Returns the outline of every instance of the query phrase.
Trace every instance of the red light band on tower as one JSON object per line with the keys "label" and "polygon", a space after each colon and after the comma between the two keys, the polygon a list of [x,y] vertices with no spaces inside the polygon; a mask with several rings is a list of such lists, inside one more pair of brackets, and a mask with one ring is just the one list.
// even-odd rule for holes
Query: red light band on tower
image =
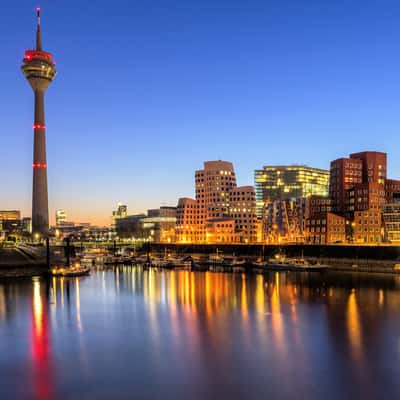
{"label": "red light band on tower", "polygon": [[47,164],[45,163],[34,163],[33,162],[32,167],[36,169],[37,168],[45,168],[43,169],[47,168]]}
{"label": "red light band on tower", "polygon": [[43,58],[53,63],[52,56],[52,54],[47,52],[36,50],[26,50],[24,54],[24,59],[29,61],[33,59],[34,58]]}
{"label": "red light band on tower", "polygon": [[38,124],[34,124],[33,127],[33,129],[45,129],[45,125]]}

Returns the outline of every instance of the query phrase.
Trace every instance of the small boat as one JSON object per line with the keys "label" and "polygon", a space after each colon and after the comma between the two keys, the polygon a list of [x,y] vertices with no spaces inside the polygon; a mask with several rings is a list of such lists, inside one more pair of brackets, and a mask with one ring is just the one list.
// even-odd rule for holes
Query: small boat
{"label": "small boat", "polygon": [[259,268],[257,269],[266,268],[268,266],[268,262],[266,261],[261,260],[258,260],[251,262],[251,266],[252,264],[253,268]]}
{"label": "small boat", "polygon": [[91,266],[98,265],[103,265],[105,260],[105,258],[104,253],[100,252],[95,249],[93,250],[89,250],[82,253],[80,260],[81,265]]}
{"label": "small boat", "polygon": [[137,265],[141,265],[147,262],[148,261],[148,257],[146,256],[136,256],[135,259],[135,264]]}
{"label": "small boat", "polygon": [[57,266],[52,268],[51,271],[52,276],[69,277],[76,277],[88,275],[90,274],[90,268],[82,265],[78,263],[77,263],[72,266],[57,267]]}
{"label": "small boat", "polygon": [[170,265],[168,260],[167,260],[163,258],[155,258],[151,260],[151,266],[159,268],[166,268]]}
{"label": "small boat", "polygon": [[230,266],[233,267],[244,267],[246,264],[247,263],[245,259],[233,256],[231,257],[225,257],[223,261],[224,261],[224,265]]}
{"label": "small boat", "polygon": [[118,256],[109,256],[105,257],[104,262],[105,265],[120,265],[125,263],[127,261],[123,258],[125,257],[120,256],[116,255]]}
{"label": "small boat", "polygon": [[224,263],[224,258],[222,257],[217,253],[218,254],[213,254],[209,256],[209,261],[208,259],[209,264],[214,265],[221,265],[221,267]]}
{"label": "small boat", "polygon": [[120,261],[122,264],[127,265],[132,264],[133,260],[132,257],[128,256],[121,256]]}
{"label": "small boat", "polygon": [[302,258],[293,258],[277,257],[274,259],[270,259],[267,264],[267,269],[277,271],[281,270],[290,271],[320,271],[324,270],[328,268],[328,266],[319,264],[312,264],[308,262]]}
{"label": "small boat", "polygon": [[191,257],[177,258],[179,257],[174,258],[170,258],[172,257],[166,259],[170,268],[177,269],[191,269],[191,268],[193,261]]}

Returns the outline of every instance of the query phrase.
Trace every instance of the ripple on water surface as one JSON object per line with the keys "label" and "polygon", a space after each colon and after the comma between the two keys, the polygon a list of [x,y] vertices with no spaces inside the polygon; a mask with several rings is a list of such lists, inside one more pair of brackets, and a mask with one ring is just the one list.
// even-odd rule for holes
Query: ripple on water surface
{"label": "ripple on water surface", "polygon": [[357,399],[400,398],[400,281],[398,276],[327,273],[271,273],[265,276],[181,271],[144,271],[138,267],[122,267],[111,270],[94,272],[90,277],[72,279],[54,278],[48,281],[38,278],[26,280],[0,282],[0,381],[3,398],[32,399],[108,399],[112,398],[165,399],[322,399]]}

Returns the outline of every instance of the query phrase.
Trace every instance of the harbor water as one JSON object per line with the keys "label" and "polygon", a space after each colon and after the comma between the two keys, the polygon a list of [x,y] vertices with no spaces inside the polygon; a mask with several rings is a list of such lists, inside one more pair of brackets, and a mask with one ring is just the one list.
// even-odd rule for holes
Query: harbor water
{"label": "harbor water", "polygon": [[400,399],[400,277],[388,274],[279,272],[264,275],[179,271],[144,270],[140,267],[116,267],[111,269],[94,271],[86,278],[38,278],[0,281],[0,379],[2,399],[310,399]]}

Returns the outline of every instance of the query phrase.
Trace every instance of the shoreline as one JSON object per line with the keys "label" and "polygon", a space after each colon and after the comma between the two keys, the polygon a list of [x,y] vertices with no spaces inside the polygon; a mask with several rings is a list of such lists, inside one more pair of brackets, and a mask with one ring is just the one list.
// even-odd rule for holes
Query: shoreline
{"label": "shoreline", "polygon": [[[385,274],[400,275],[400,269],[395,269],[396,261],[389,262],[386,260],[362,260],[346,259],[318,258],[318,260],[310,258],[307,258],[308,261],[315,262],[328,266],[328,268],[323,271],[280,271],[264,269],[261,272],[259,268],[247,269],[245,273],[252,274],[264,274],[272,272],[292,272],[301,273],[310,272],[314,273],[339,272],[356,273],[379,274]],[[27,278],[37,276],[45,276],[49,274],[49,271],[46,265],[40,264],[34,265],[7,265],[7,266],[0,264],[0,279],[14,279]],[[209,271],[208,269],[204,269],[204,272]],[[230,273],[236,273],[234,272],[224,271]]]}

